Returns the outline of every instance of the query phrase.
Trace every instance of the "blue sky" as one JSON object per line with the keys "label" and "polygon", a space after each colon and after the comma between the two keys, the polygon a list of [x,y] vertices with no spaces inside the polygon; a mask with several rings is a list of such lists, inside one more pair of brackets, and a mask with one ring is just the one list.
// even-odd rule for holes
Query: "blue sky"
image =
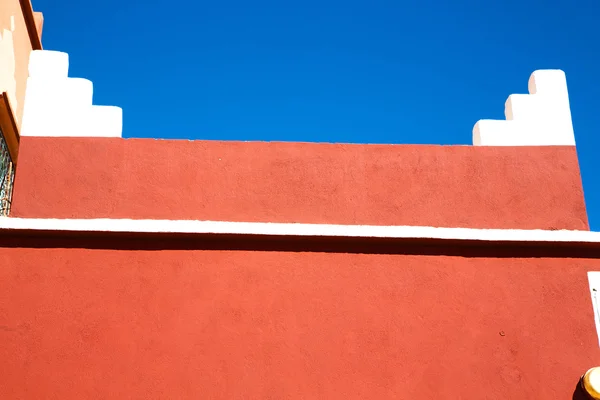
{"label": "blue sky", "polygon": [[282,1],[114,0],[92,1],[70,0],[33,0],[34,8],[45,13],[44,47],[70,53],[70,75],[88,78],[94,82],[94,103],[117,105],[124,108],[124,137],[145,137],[238,140],[274,140],[381,143],[470,144],[473,124],[480,118],[503,119],[504,102],[510,93],[526,93],[528,76],[536,69],[559,68],[566,72],[591,229],[600,231],[600,161],[596,151],[600,146],[600,40],[600,3],[596,0],[409,1],[323,0]]}

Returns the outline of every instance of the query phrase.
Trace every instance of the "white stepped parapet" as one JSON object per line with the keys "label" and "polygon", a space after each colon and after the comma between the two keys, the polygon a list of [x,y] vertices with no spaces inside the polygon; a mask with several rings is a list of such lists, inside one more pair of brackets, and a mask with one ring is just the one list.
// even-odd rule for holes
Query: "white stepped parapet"
{"label": "white stepped parapet", "polygon": [[44,50],[31,51],[29,66],[29,76],[27,83],[21,136],[101,137],[122,137],[122,109],[114,106],[100,106],[92,104],[93,90],[93,83],[86,79],[68,77],[69,58],[67,53]]}
{"label": "white stepped parapet", "polygon": [[530,94],[514,94],[509,96],[505,104],[505,114],[506,120],[481,120],[476,123],[473,129],[473,144],[477,146],[539,146],[562,145],[575,146],[575,141],[567,87],[566,76],[562,70],[537,70],[530,76],[528,88]]}

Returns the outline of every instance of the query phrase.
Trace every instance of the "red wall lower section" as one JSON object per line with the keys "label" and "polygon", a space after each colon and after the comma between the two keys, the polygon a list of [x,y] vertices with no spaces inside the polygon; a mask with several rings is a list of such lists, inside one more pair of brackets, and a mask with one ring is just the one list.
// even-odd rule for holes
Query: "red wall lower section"
{"label": "red wall lower section", "polygon": [[496,147],[397,145],[347,145],[292,143],[177,141],[141,139],[46,138],[23,137],[21,145],[12,209],[13,216],[52,218],[95,218],[178,219],[277,222],[289,222],[496,228],[588,229],[587,219],[575,147]]}
{"label": "red wall lower section", "polygon": [[569,399],[580,375],[600,361],[586,271],[600,268],[599,259],[511,258],[255,251],[51,249],[5,248],[0,250],[0,393],[1,399],[127,399],[452,399]]}

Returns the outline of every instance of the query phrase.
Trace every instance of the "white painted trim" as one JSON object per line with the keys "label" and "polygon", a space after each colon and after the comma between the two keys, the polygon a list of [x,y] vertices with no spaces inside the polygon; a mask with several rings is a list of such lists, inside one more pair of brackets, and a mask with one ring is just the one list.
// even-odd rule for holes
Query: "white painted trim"
{"label": "white painted trim", "polygon": [[417,239],[456,240],[491,242],[556,243],[600,243],[600,232],[559,230],[482,229],[464,228],[449,228],[418,226],[393,226],[347,225],[292,223],[241,222],[180,220],[142,220],[120,219],[45,219],[0,217],[0,230],[21,230],[45,232],[98,232],[200,234],[229,234],[274,236],[337,237]]}

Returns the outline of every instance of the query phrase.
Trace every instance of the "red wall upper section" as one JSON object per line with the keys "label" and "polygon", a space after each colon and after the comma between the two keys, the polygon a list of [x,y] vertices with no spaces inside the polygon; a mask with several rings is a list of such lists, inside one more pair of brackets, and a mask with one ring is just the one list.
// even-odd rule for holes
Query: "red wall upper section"
{"label": "red wall upper section", "polygon": [[90,218],[180,219],[394,225],[497,228],[588,229],[576,151],[575,147],[495,147],[396,145],[355,145],[288,143],[175,141],[140,139],[40,138],[24,137],[22,141],[11,215],[23,217]]}
{"label": "red wall upper section", "polygon": [[507,257],[386,254],[352,254],[311,252],[183,250],[138,251],[74,248],[28,248],[24,244],[0,250],[0,393],[1,399],[393,399],[569,399],[580,375],[600,360],[586,271],[600,269],[599,259],[511,258]]}

